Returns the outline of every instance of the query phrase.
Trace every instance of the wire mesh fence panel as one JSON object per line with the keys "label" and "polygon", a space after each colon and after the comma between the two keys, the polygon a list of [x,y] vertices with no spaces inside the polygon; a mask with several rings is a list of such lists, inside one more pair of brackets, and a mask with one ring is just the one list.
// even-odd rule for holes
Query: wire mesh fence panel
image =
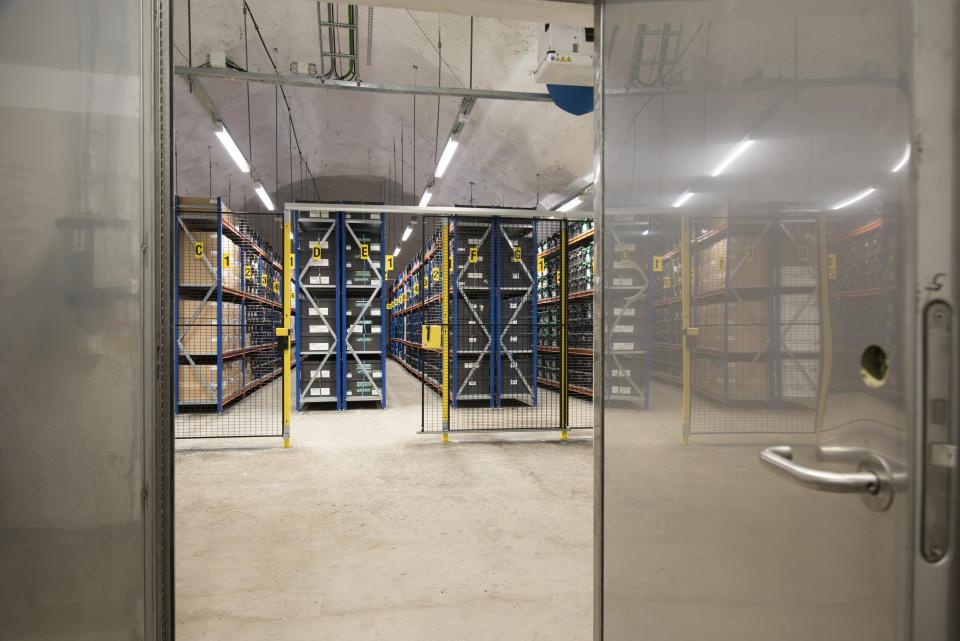
{"label": "wire mesh fence panel", "polygon": [[290,296],[290,289],[284,285],[282,262],[283,221],[278,215],[230,212],[219,199],[178,197],[176,208],[177,235],[174,244],[174,270],[175,366],[174,370],[175,438],[197,438],[257,436],[282,436],[282,370],[283,352],[275,330],[283,325],[283,296]]}
{"label": "wire mesh fence panel", "polygon": [[[477,431],[560,430],[592,427],[592,331],[585,333],[586,319],[592,320],[592,309],[578,308],[577,343],[582,360],[573,365],[564,349],[570,326],[562,316],[562,289],[568,282],[560,270],[560,233],[564,222],[514,218],[457,216],[453,217],[425,217],[421,229],[423,247],[411,265],[401,269],[391,288],[391,356],[422,381],[422,432]],[[581,282],[592,281],[592,262],[588,257],[589,270],[579,267]],[[593,294],[582,286],[577,290],[583,300]]]}

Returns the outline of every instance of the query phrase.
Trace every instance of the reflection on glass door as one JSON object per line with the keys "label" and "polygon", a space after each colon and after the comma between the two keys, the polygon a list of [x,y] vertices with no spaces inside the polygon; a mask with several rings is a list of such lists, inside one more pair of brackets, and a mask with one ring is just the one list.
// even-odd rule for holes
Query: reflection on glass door
{"label": "reflection on glass door", "polygon": [[[898,0],[816,3],[776,0],[762,3],[733,1],[609,3],[604,7],[603,251],[604,317],[617,318],[627,296],[649,327],[627,351],[608,322],[604,337],[604,518],[603,623],[604,639],[721,639],[725,640],[904,639],[908,625],[908,500],[905,490],[908,437],[904,285],[905,256],[901,231],[910,222],[907,195],[910,158],[909,5]],[[625,351],[650,353],[647,408],[617,402]]]}

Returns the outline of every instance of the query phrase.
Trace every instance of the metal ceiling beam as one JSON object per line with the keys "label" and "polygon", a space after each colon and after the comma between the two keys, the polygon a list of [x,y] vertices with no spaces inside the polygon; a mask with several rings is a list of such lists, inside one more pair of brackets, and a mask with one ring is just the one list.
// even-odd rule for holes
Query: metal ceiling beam
{"label": "metal ceiling beam", "polygon": [[580,211],[560,212],[553,210],[467,207],[449,207],[441,206],[429,207],[386,205],[354,205],[331,203],[288,203],[284,203],[284,209],[291,211],[309,211],[419,215],[455,215],[481,217],[497,216],[507,218],[527,218],[573,220],[594,219],[594,211]]}
{"label": "metal ceiling beam", "polygon": [[[279,81],[283,86],[294,86],[373,93],[465,97],[480,99],[546,102],[553,102],[548,93],[523,92],[465,88],[400,85],[354,81],[329,80],[317,77],[289,74],[280,74]],[[271,73],[244,72],[231,69],[220,68],[176,66],[175,73],[189,79],[207,78],[271,84],[277,84],[277,76]]]}

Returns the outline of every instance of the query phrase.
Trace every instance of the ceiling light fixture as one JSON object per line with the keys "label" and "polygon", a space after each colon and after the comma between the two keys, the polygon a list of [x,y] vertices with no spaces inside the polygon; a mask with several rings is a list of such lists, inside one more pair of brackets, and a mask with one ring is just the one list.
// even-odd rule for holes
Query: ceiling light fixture
{"label": "ceiling light fixture", "polygon": [[688,190],[687,190],[676,199],[671,205],[671,207],[676,208],[680,207],[683,205],[691,198],[696,194]]}
{"label": "ceiling light fixture", "polygon": [[412,233],[412,227],[408,225],[405,229],[403,233],[401,238],[401,242],[406,241]]}
{"label": "ceiling light fixture", "polygon": [[395,257],[400,253],[400,248],[401,247],[397,246],[394,251],[393,254],[394,258]]}
{"label": "ceiling light fixture", "polygon": [[459,145],[458,141],[451,137],[448,141],[439,159],[434,176],[437,178],[442,177],[450,163]]}
{"label": "ceiling light fixture", "polygon": [[261,183],[256,182],[254,186],[256,193],[266,208],[270,211],[274,211],[274,205],[269,195]]}
{"label": "ceiling light fixture", "polygon": [[711,177],[717,177],[725,170],[740,156],[752,145],[754,141],[749,139],[744,139],[735,146],[721,161],[714,169],[711,173]]}
{"label": "ceiling light fixture", "polygon": [[830,209],[837,210],[847,207],[865,198],[874,192],[876,188],[870,187],[846,199],[840,201],[831,206]]}
{"label": "ceiling light fixture", "polygon": [[222,121],[216,123],[217,128],[214,133],[230,156],[238,167],[242,173],[250,173],[250,168],[249,164],[236,144],[230,135]]}
{"label": "ceiling light fixture", "polygon": [[904,153],[902,157],[892,169],[890,173],[896,173],[905,167],[910,158],[911,152],[911,145],[908,143],[906,146]]}
{"label": "ceiling light fixture", "polygon": [[433,193],[430,189],[425,190],[419,203],[419,207],[426,207],[430,201],[432,197]]}
{"label": "ceiling light fixture", "polygon": [[559,207],[558,206],[557,211],[562,212],[567,212],[573,209],[579,205],[583,202],[583,198],[578,195],[568,201]]}

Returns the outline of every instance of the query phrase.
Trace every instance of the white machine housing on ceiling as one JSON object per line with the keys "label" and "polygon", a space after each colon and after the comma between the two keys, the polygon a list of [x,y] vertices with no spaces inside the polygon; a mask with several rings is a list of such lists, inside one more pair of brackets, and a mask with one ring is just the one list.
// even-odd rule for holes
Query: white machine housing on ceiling
{"label": "white machine housing on ceiling", "polygon": [[547,84],[589,86],[594,85],[593,53],[594,55],[593,28],[577,27],[552,24],[546,24],[539,36],[538,58],[539,64],[533,76],[538,83]]}

